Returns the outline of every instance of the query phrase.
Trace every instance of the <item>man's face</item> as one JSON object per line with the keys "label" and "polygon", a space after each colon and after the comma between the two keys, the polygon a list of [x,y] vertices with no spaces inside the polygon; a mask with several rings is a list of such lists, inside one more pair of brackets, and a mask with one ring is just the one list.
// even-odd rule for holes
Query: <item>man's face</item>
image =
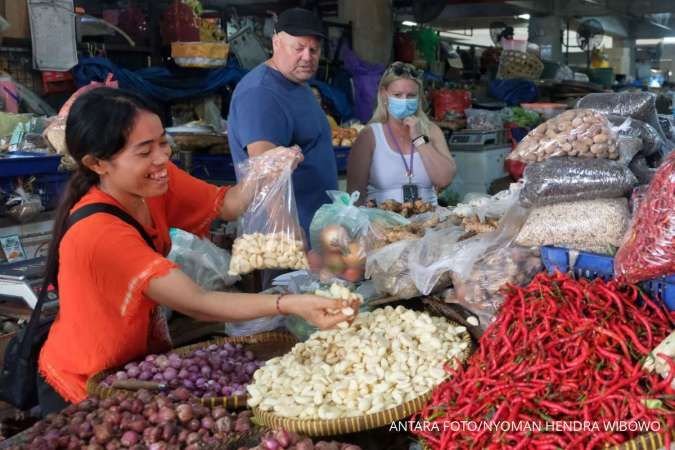
{"label": "man's face", "polygon": [[318,64],[321,52],[321,43],[319,38],[312,36],[303,36],[297,37],[281,31],[273,36],[273,46],[274,52],[273,61],[279,71],[289,80],[298,83],[305,82],[314,76],[318,68]]}

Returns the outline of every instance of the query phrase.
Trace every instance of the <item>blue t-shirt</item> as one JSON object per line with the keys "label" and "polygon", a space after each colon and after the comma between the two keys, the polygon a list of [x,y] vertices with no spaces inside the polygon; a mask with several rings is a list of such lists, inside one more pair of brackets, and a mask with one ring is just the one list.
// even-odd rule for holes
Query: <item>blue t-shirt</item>
{"label": "blue t-shirt", "polygon": [[337,190],[337,168],[332,143],[332,133],[324,113],[308,85],[294,83],[285,78],[282,74],[263,63],[252,70],[237,84],[232,97],[228,118],[228,137],[230,149],[235,165],[249,158],[245,147],[250,143],[258,141],[268,141],[281,146],[299,145],[304,156],[304,160],[293,173],[293,187],[301,225],[309,237],[309,225],[315,213],[321,205],[330,201],[326,194],[327,190]]}

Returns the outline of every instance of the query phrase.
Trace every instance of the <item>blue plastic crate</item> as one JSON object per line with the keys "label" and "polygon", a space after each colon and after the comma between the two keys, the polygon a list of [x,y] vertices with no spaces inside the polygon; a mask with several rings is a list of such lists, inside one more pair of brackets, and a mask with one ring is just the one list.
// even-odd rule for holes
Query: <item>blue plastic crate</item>
{"label": "blue plastic crate", "polygon": [[70,172],[59,172],[50,174],[36,175],[36,180],[34,186],[34,190],[40,194],[43,205],[46,210],[55,209],[58,205],[62,194],[70,177]]}
{"label": "blue plastic crate", "polygon": [[0,154],[0,177],[11,177],[32,175],[41,174],[56,173],[61,159],[60,155],[46,155],[42,153],[28,152],[9,152]]}
{"label": "blue plastic crate", "polygon": [[338,172],[346,172],[347,168],[347,163],[350,151],[351,151],[351,147],[334,147],[334,152],[336,160],[337,168]]}
{"label": "blue plastic crate", "polygon": [[541,259],[543,264],[549,273],[553,273],[556,269],[562,273],[572,272],[575,276],[589,279],[600,278],[606,281],[612,278],[614,273],[613,266],[613,258],[610,256],[584,252],[579,252],[573,267],[570,267],[570,257],[568,249],[549,246],[542,246],[540,250]]}
{"label": "blue plastic crate", "polygon": [[[543,246],[540,250],[542,263],[550,274],[557,270],[564,273],[571,272],[576,276],[589,279],[600,278],[608,280],[614,277],[613,257],[586,252],[579,251],[573,267],[570,267],[570,253],[569,249],[549,246]],[[670,311],[675,311],[675,275],[669,276],[643,282],[639,284],[651,297],[661,299]]]}

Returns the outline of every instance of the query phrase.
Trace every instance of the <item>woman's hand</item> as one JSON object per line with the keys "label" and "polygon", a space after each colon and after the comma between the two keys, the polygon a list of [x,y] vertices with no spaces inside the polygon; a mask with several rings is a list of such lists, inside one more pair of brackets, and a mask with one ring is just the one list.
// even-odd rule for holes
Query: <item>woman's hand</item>
{"label": "woman's hand", "polygon": [[[359,308],[358,301],[350,302],[343,300],[336,300],[314,295],[287,295],[282,297],[279,303],[279,307],[282,312],[296,315],[301,317],[313,325],[321,329],[331,328],[344,321],[351,323],[355,318]],[[345,315],[341,310],[347,307],[351,308],[355,315]]]}
{"label": "woman's hand", "polygon": [[418,118],[414,116],[410,116],[403,119],[403,123],[408,129],[409,136],[411,141],[422,135],[420,123]]}

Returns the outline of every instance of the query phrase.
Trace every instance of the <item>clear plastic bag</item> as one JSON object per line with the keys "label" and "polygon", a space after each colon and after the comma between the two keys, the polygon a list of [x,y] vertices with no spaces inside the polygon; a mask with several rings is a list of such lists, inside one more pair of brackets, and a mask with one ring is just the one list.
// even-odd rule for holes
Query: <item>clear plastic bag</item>
{"label": "clear plastic bag", "polygon": [[[284,328],[286,319],[286,316],[280,315],[273,315],[245,321],[233,322],[229,322],[225,323],[225,333],[230,336],[249,336]],[[261,292],[261,294],[279,294],[284,293],[277,289],[273,288]]]}
{"label": "clear plastic bag", "polygon": [[375,288],[379,294],[396,297],[402,299],[409,299],[420,295],[409,273],[408,266],[408,256],[410,252],[419,240],[403,240],[388,245],[369,254],[367,259],[366,268],[366,277],[372,279]]}
{"label": "clear plastic bag", "polygon": [[230,263],[230,254],[225,250],[218,247],[208,240],[200,238],[188,232],[175,228],[170,231],[172,244],[168,258],[180,266],[182,271],[192,278],[198,285],[207,290],[221,290],[235,284],[241,277],[228,275],[227,270]]}
{"label": "clear plastic bag", "polygon": [[451,214],[460,218],[466,218],[477,217],[482,223],[489,219],[501,219],[504,215],[518,200],[520,191],[522,187],[522,183],[512,183],[507,190],[501,191],[492,196],[484,194],[477,194],[471,193],[466,195],[463,202],[459,204],[451,210]]}
{"label": "clear plastic bag", "polygon": [[486,130],[503,129],[503,120],[500,111],[497,111],[469,108],[464,111],[467,119],[467,128],[475,130]]}
{"label": "clear plastic bag", "polygon": [[617,274],[626,278],[629,282],[633,283],[675,273],[675,153],[671,153],[664,163],[660,166],[650,184],[646,195],[639,205],[632,224],[624,242],[617,254],[615,260],[615,269]]}
{"label": "clear plastic bag", "polygon": [[525,183],[520,193],[520,202],[526,206],[541,206],[570,201],[621,197],[631,192],[632,188],[637,184],[637,180],[630,170],[624,165],[617,162],[601,159],[590,160],[570,157],[550,158],[540,163],[529,164],[526,168],[524,174]]}
{"label": "clear plastic bag", "polygon": [[663,138],[655,128],[649,124],[637,119],[614,115],[607,115],[608,119],[612,125],[616,127],[615,130],[619,137],[631,137],[639,139],[642,143],[640,150],[646,157],[663,150],[667,145]]}
{"label": "clear plastic bag", "polygon": [[293,149],[279,147],[256,157],[250,158],[238,166],[238,179],[242,180],[242,191],[252,192],[252,199],[245,213],[240,218],[237,237],[233,245],[233,254],[230,262],[229,275],[245,274],[257,269],[303,269],[308,267],[303,233],[299,225],[291,178],[292,172],[300,153]]}
{"label": "clear plastic bag", "polygon": [[595,110],[604,113],[633,118],[651,125],[660,135],[665,137],[662,132],[658,120],[656,108],[656,95],[648,92],[621,92],[619,93],[595,93],[589,94],[578,100],[575,108],[586,108]]}
{"label": "clear plastic bag", "polygon": [[408,263],[409,273],[417,289],[421,294],[426,295],[443,288],[447,287],[450,283],[449,271],[456,254],[456,244],[466,233],[462,227],[451,226],[440,230],[429,230],[416,244],[411,250],[408,256]]}
{"label": "clear plastic bag", "polygon": [[322,271],[327,274],[342,277],[351,282],[359,281],[363,276],[367,252],[371,249],[376,238],[376,227],[390,227],[408,222],[403,217],[393,213],[376,209],[354,206],[359,198],[359,193],[355,192],[351,194],[339,191],[328,191],[327,194],[333,203],[322,205],[314,216],[310,225],[310,240],[313,251],[320,259]]}
{"label": "clear plastic bag", "polygon": [[23,186],[19,186],[9,196],[5,205],[6,211],[6,215],[20,223],[26,223],[35,219],[44,209],[41,199],[39,195],[30,193],[25,190]]}
{"label": "clear plastic bag", "polygon": [[613,130],[609,121],[602,113],[588,109],[577,109],[567,111],[539,125],[525,137],[507,158],[528,163],[540,162],[552,157],[561,156],[575,156],[583,158],[595,158],[618,159],[619,155],[616,139],[616,134]]}
{"label": "clear plastic bag", "polygon": [[504,245],[487,252],[478,258],[468,276],[463,278],[457,274],[452,275],[453,290],[445,296],[445,301],[459,304],[474,314],[479,318],[481,330],[485,330],[495,317],[504,300],[501,290],[508,284],[517,285],[524,285],[530,282],[536,273],[542,270],[542,266],[538,250],[516,246]]}
{"label": "clear plastic bag", "polygon": [[578,250],[612,255],[619,246],[628,227],[630,217],[627,200],[623,198],[613,199],[587,200],[571,202],[566,202],[534,208],[517,237],[515,241],[518,245],[527,246],[534,246],[553,245]]}

